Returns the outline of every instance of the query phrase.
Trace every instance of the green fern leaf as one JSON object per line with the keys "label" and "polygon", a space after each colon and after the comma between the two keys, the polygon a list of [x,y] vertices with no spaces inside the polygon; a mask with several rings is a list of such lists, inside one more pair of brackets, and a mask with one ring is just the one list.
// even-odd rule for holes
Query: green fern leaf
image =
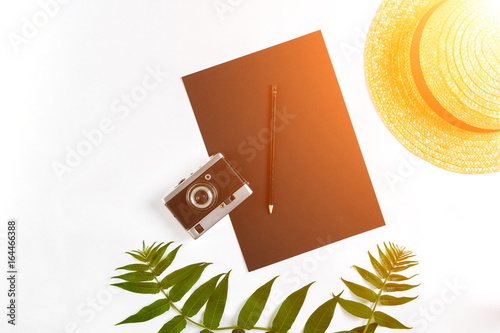
{"label": "green fern leaf", "polygon": [[158,249],[163,245],[163,242],[161,242],[151,249],[146,255],[146,257],[147,261],[151,263],[152,259],[157,253]]}
{"label": "green fern leaf", "polygon": [[156,242],[154,242],[154,243],[144,249],[144,247],[142,253],[145,257],[146,259],[147,257],[151,251],[154,246],[155,246]]}
{"label": "green fern leaf", "polygon": [[381,289],[383,285],[383,281],[376,275],[362,268],[357,266],[353,266],[365,281],[366,281],[378,289]]}
{"label": "green fern leaf", "polygon": [[405,281],[409,280],[414,277],[418,275],[419,274],[414,274],[413,276],[407,277],[406,277],[402,275],[395,274],[391,274],[388,278],[389,281]]}
{"label": "green fern leaf", "polygon": [[337,303],[337,299],[334,298],[327,301],[316,309],[311,315],[308,319],[305,325],[303,333],[324,333],[328,328],[332,320]]}
{"label": "green fern leaf", "polygon": [[272,286],[277,277],[274,278],[262,286],[257,289],[248,299],[245,303],[240,312],[238,318],[238,326],[244,329],[252,329],[255,325],[259,319],[264,309],[270,294]]}
{"label": "green fern leaf", "polygon": [[368,252],[371,263],[377,274],[380,278],[384,278],[385,279],[389,274],[385,267],[372,256],[370,252]]}
{"label": "green fern leaf", "polygon": [[[367,325],[359,328],[359,332],[369,332],[370,326],[373,320],[380,326],[404,329],[407,327],[385,313],[375,310],[378,304],[382,305],[393,306],[405,304],[413,300],[418,297],[395,297],[391,295],[382,294],[382,292],[390,293],[411,290],[419,285],[414,285],[399,283],[410,279],[417,275],[409,277],[395,273],[403,271],[412,267],[418,265],[418,261],[410,260],[415,255],[404,248],[390,242],[383,244],[385,253],[378,244],[377,249],[379,256],[379,261],[368,252],[369,258],[376,274],[370,272],[361,268],[354,266],[363,279],[369,283],[374,287],[383,290],[377,295],[373,290],[342,279],[351,292],[357,296],[369,301],[375,304],[373,310],[361,303],[339,299],[339,304],[350,314],[363,318],[368,319]],[[351,332],[357,332],[356,329]]]}
{"label": "green fern leaf", "polygon": [[189,317],[196,315],[203,306],[208,300],[214,291],[218,281],[223,274],[219,274],[203,284],[194,291],[186,301],[183,306],[182,311],[183,314]]}
{"label": "green fern leaf", "polygon": [[379,255],[380,260],[382,264],[386,269],[386,270],[390,270],[393,268],[393,264],[390,260],[382,251],[378,245],[377,246],[377,247]]}
{"label": "green fern leaf", "polygon": [[149,266],[144,264],[131,264],[122,267],[116,268],[116,270],[120,270],[137,271],[147,271],[149,268]]}
{"label": "green fern leaf", "polygon": [[228,289],[228,280],[230,272],[228,272],[221,281],[208,301],[206,306],[204,315],[203,320],[204,325],[210,328],[214,329],[218,327],[224,311],[227,299]]}
{"label": "green fern leaf", "polygon": [[121,279],[126,281],[135,282],[140,282],[151,281],[154,279],[154,275],[152,273],[148,272],[130,272],[132,273],[127,273],[122,275],[111,277],[114,278]]}
{"label": "green fern leaf", "polygon": [[117,325],[132,323],[145,322],[162,314],[169,310],[170,306],[170,302],[166,299],[161,299],[156,301],[150,305],[142,308],[140,311],[135,314],[130,316],[121,322],[115,325]]}
{"label": "green fern leaf", "polygon": [[168,322],[160,329],[158,333],[180,333],[186,326],[186,321],[183,316],[180,315],[173,318]]}
{"label": "green fern leaf", "polygon": [[182,299],[184,296],[193,286],[199,279],[201,275],[206,268],[210,264],[206,263],[208,264],[203,264],[196,268],[192,273],[192,274],[185,279],[181,281],[174,286],[169,293],[169,296],[174,303]]}
{"label": "green fern leaf", "polygon": [[158,249],[158,250],[155,254],[151,256],[151,263],[150,263],[152,267],[155,267],[162,258],[165,252],[169,245],[173,243],[174,242],[169,242]]}
{"label": "green fern leaf", "polygon": [[352,282],[342,279],[342,280],[353,294],[368,301],[372,303],[375,303],[377,299],[377,295],[375,292],[368,288]]}
{"label": "green fern leaf", "polygon": [[195,263],[197,264],[192,264],[177,270],[169,274],[160,282],[160,286],[164,289],[168,289],[183,280],[189,277],[199,266],[203,264],[204,263]]}
{"label": "green fern leaf", "polygon": [[405,270],[411,267],[418,265],[418,263],[412,263],[414,264],[410,264],[405,266],[399,266],[394,268],[393,271],[396,272],[400,272]]}
{"label": "green fern leaf", "polygon": [[386,256],[392,261],[390,262],[394,265],[396,264],[396,260],[393,252],[392,249],[391,249],[387,246],[385,242],[384,241],[384,245]]}
{"label": "green fern leaf", "polygon": [[386,283],[383,289],[384,291],[389,292],[394,292],[405,291],[410,290],[419,286],[419,284],[417,285],[402,284],[392,283]]}
{"label": "green fern leaf", "polygon": [[160,288],[157,283],[149,282],[121,282],[123,283],[112,284],[112,285],[123,289],[131,292],[145,294],[156,294],[160,292]]}
{"label": "green fern leaf", "polygon": [[361,318],[368,319],[371,317],[372,313],[371,309],[367,306],[361,303],[341,298],[338,298],[338,302],[341,307],[346,311],[352,315]]}
{"label": "green fern leaf", "polygon": [[289,295],[283,302],[280,307],[276,316],[273,321],[272,326],[272,331],[277,332],[283,333],[288,332],[295,320],[305,300],[308,290],[312,283],[311,283]]}
{"label": "green fern leaf", "polygon": [[182,245],[179,245],[178,247],[169,253],[168,253],[166,257],[159,262],[153,270],[156,276],[160,276],[171,264],[175,258],[177,254],[178,251]]}
{"label": "green fern leaf", "polygon": [[411,297],[396,297],[389,295],[381,295],[379,303],[382,305],[390,306],[399,305],[405,304],[417,298],[419,296]]}
{"label": "green fern leaf", "polygon": [[147,262],[146,258],[142,255],[130,252],[124,252],[130,255],[139,261],[146,263]]}
{"label": "green fern leaf", "polygon": [[398,267],[407,265],[412,264],[418,264],[418,261],[412,260],[406,260],[398,262],[397,267],[398,265]]}
{"label": "green fern leaf", "polygon": [[411,328],[404,325],[394,318],[384,313],[379,311],[375,311],[374,314],[374,318],[376,322],[377,323],[381,326],[393,329],[409,329]]}

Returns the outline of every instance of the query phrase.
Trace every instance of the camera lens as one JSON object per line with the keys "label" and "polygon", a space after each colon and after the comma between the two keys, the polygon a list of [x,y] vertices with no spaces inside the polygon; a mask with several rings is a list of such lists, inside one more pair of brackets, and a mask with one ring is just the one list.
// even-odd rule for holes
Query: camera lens
{"label": "camera lens", "polygon": [[202,210],[210,208],[214,204],[216,196],[216,191],[211,184],[195,184],[188,192],[188,200],[191,205],[198,209],[202,209]]}
{"label": "camera lens", "polygon": [[204,205],[208,202],[209,198],[209,194],[205,191],[203,190],[199,190],[201,191],[196,192],[194,196],[194,201],[199,205]]}

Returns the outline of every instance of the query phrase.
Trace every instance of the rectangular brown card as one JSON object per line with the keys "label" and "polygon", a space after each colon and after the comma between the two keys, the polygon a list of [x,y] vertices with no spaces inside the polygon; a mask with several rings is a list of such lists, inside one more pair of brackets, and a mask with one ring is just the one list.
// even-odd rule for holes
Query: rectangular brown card
{"label": "rectangular brown card", "polygon": [[[257,269],[328,244],[385,225],[321,32],[317,31],[307,35],[184,77],[183,81],[209,154],[223,152],[248,181],[254,193],[229,215],[249,271]],[[274,208],[272,215],[268,210],[269,166],[270,160],[271,90],[272,84],[277,84],[277,103],[275,159]]]}

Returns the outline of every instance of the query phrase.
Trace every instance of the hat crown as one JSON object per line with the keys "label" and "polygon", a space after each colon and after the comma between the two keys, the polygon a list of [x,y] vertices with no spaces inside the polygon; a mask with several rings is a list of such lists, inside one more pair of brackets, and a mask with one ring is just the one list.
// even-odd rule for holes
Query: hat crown
{"label": "hat crown", "polygon": [[500,13],[493,8],[489,0],[448,0],[439,4],[431,14],[423,29],[420,41],[419,56],[421,69],[425,83],[441,106],[457,119],[471,126],[486,130],[500,130]]}

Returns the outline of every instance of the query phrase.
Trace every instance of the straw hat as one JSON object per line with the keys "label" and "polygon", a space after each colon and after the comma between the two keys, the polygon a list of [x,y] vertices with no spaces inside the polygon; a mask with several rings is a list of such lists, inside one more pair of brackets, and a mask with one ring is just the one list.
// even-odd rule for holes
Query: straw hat
{"label": "straw hat", "polygon": [[374,19],[367,40],[365,59],[367,81],[372,100],[383,121],[395,137],[410,151],[437,166],[451,171],[472,174],[500,171],[500,9],[494,5],[498,0],[385,0]]}

